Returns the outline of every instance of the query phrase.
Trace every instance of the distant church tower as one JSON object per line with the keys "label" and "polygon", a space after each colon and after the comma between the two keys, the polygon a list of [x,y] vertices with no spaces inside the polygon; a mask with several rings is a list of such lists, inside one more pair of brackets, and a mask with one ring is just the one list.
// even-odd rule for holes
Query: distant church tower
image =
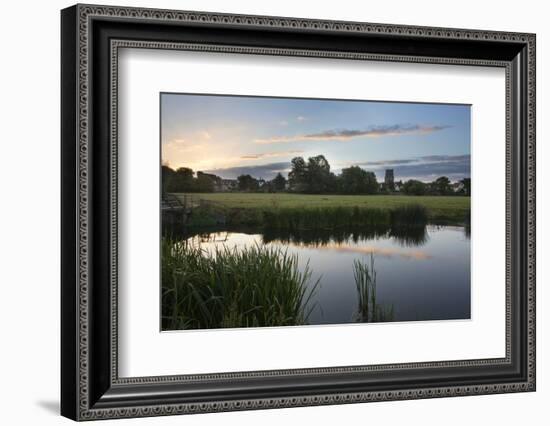
{"label": "distant church tower", "polygon": [[385,172],[385,180],[384,178],[385,187],[389,190],[393,191],[395,189],[394,182],[394,173],[393,169],[386,169]]}

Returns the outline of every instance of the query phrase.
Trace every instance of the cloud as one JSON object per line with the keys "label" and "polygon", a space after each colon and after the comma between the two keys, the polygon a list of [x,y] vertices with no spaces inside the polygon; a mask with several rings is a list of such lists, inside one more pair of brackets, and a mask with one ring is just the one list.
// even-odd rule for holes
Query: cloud
{"label": "cloud", "polygon": [[299,154],[305,152],[302,150],[292,150],[288,151],[283,151],[275,152],[263,153],[244,155],[240,157],[240,159],[249,160],[256,159],[271,158],[278,157],[282,157],[290,155]]}
{"label": "cloud", "polygon": [[199,131],[201,132],[197,132],[198,139],[199,138],[203,140],[210,140],[211,138],[211,134],[209,132],[205,131]]}
{"label": "cloud", "polygon": [[183,138],[184,137],[176,137],[166,140],[161,144],[165,147],[170,147],[175,146],[180,147],[190,145],[195,145],[198,143],[208,141],[212,139],[212,135],[207,131],[198,131],[187,137]]}
{"label": "cloud", "polygon": [[365,166],[384,166],[393,165],[404,164],[413,163],[417,161],[419,161],[415,159],[404,159],[400,160],[388,160],[372,161],[368,161],[356,163],[354,163],[354,165]]}
{"label": "cloud", "polygon": [[423,156],[415,158],[387,160],[369,161],[356,162],[352,165],[365,166],[386,166],[407,164],[416,163],[444,162],[470,161],[470,157],[469,153],[464,155],[437,155]]}
{"label": "cloud", "polygon": [[223,178],[230,179],[234,179],[243,174],[249,174],[255,178],[262,178],[268,180],[273,179],[279,172],[286,176],[290,170],[290,162],[277,162],[263,165],[240,166],[225,168],[219,168],[210,170],[206,170],[206,172],[215,174]]}
{"label": "cloud", "polygon": [[470,161],[470,157],[469,153],[464,155],[453,155],[455,156],[447,155],[435,155],[419,157],[423,160],[426,161],[458,161],[465,160]]}
{"label": "cloud", "polygon": [[195,153],[201,150],[205,147],[205,143],[200,141],[196,141],[195,139],[189,140],[181,138],[176,138],[162,143],[162,154],[163,158],[167,158],[172,157],[180,153]]}
{"label": "cloud", "polygon": [[306,120],[306,117],[300,115],[296,117],[296,120],[301,122]]}
{"label": "cloud", "polygon": [[[441,176],[448,176],[453,182],[470,176],[470,155],[464,155],[435,155],[406,159],[371,161],[358,162],[344,165],[342,167],[353,165],[359,166],[375,173],[379,182],[383,181],[386,168],[393,168],[396,181],[402,180],[415,179],[426,182],[430,182]],[[273,179],[280,171],[286,178],[290,169],[290,162],[275,162],[262,165],[253,165],[211,169],[205,171],[209,173],[213,173],[224,178],[234,179],[243,174],[249,174],[256,178]],[[341,168],[335,167],[331,170],[337,174],[341,173]]]}
{"label": "cloud", "polygon": [[427,134],[443,130],[452,127],[447,125],[434,125],[430,126],[420,125],[408,125],[397,124],[393,125],[371,126],[363,130],[353,129],[342,129],[328,130],[321,132],[290,136],[277,136],[265,139],[256,139],[254,143],[261,144],[286,143],[290,142],[309,141],[348,141],[354,138],[361,137],[372,137],[397,136],[413,134]]}
{"label": "cloud", "polygon": [[332,250],[340,252],[359,253],[357,254],[368,255],[373,254],[391,258],[395,256],[399,256],[407,259],[422,260],[428,260],[432,258],[432,256],[420,250],[402,250],[395,248],[368,246],[363,246],[333,243],[331,244],[317,246],[316,249],[325,250]]}
{"label": "cloud", "polygon": [[432,181],[436,178],[442,176],[446,176],[455,181],[466,177],[470,177],[471,169],[470,163],[471,157],[467,154],[462,155],[433,155],[407,159],[356,162],[354,165],[368,168],[376,174],[379,180],[383,179],[385,168],[392,168],[394,171],[395,180],[402,180],[415,179],[423,181]]}

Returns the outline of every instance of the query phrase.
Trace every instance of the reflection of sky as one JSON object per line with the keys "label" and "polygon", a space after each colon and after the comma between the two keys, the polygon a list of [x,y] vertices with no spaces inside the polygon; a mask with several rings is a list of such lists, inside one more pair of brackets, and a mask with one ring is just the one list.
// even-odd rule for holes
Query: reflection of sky
{"label": "reflection of sky", "polygon": [[[405,259],[428,260],[433,256],[421,250],[407,249],[400,246],[393,245],[390,240],[385,240],[378,245],[373,245],[362,242],[356,243],[350,238],[348,243],[334,242],[326,244],[314,244],[287,242],[283,244],[276,242],[271,242],[267,244],[272,247],[276,247],[284,249],[289,246],[296,248],[298,250],[308,250],[313,248],[317,250],[338,252],[345,253],[353,253],[361,255],[373,255],[382,256],[390,258],[395,256],[399,256]],[[237,247],[244,247],[254,245],[263,245],[263,239],[262,235],[256,234],[247,234],[227,232],[210,233],[208,238],[201,240],[199,236],[192,238],[193,244],[198,244],[204,249],[213,254],[215,253],[215,248],[224,246],[230,249]]]}
{"label": "reflection of sky", "polygon": [[[316,249],[340,252],[356,253],[362,255],[369,255],[371,254],[379,256],[390,257],[399,256],[408,259],[424,260],[432,258],[431,256],[420,250],[407,250],[397,247],[379,247],[371,245],[366,245],[359,243],[331,243],[329,244],[322,244],[314,246]],[[304,244],[300,244],[290,243],[291,245],[299,247],[308,247]]]}
{"label": "reflection of sky", "polygon": [[233,178],[242,173],[249,173],[256,177],[271,178],[279,171],[286,175],[290,160],[296,156],[307,157],[324,154],[335,172],[351,165],[357,165],[376,172],[381,177],[385,168],[395,168],[396,180],[414,177],[426,180],[445,174],[455,179],[470,175],[470,107],[465,105],[427,104],[275,98],[161,94],[162,160],[175,168],[183,166],[198,170],[213,171],[224,178]]}
{"label": "reflection of sky", "polygon": [[[280,248],[298,256],[300,268],[304,269],[308,263],[314,281],[320,278],[321,282],[316,298],[317,305],[309,321],[314,324],[341,323],[351,322],[357,306],[357,297],[353,271],[353,261],[359,259],[369,262],[371,253],[374,257],[377,276],[377,302],[388,305],[393,304],[396,321],[440,319],[470,319],[470,243],[464,234],[464,229],[459,227],[429,227],[428,229],[429,239],[419,247],[404,247],[392,238],[376,238],[359,242],[331,243],[325,245],[309,246],[303,244],[269,243],[269,247]],[[200,237],[193,237],[193,242],[212,253],[215,247],[240,248],[253,245],[262,245],[262,235],[220,232],[211,235],[209,240],[200,241]]]}

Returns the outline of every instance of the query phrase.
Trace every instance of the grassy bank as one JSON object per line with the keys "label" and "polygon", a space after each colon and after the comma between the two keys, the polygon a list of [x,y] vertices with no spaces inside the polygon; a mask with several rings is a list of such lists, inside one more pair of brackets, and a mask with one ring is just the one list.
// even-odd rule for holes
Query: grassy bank
{"label": "grassy bank", "polygon": [[[314,211],[350,212],[357,211],[370,212],[372,219],[376,214],[379,225],[391,220],[391,211],[411,205],[424,207],[427,215],[427,220],[433,222],[446,222],[456,224],[462,224],[466,222],[470,209],[470,197],[458,196],[417,196],[395,195],[317,195],[278,193],[274,194],[264,193],[209,193],[192,195],[206,201],[217,215],[223,215],[229,224],[263,224],[265,220],[264,213],[283,212],[288,215],[293,211]],[[184,194],[178,194],[181,198]]]}
{"label": "grassy bank", "polygon": [[[162,330],[173,330],[227,328],[305,325],[315,305],[314,300],[321,278],[315,282],[311,281],[312,272],[307,265],[300,271],[296,254],[291,256],[282,250],[259,246],[237,249],[220,248],[211,253],[189,244],[162,239]],[[393,305],[380,304],[377,300],[377,275],[374,264],[374,255],[369,259],[357,259],[352,263],[357,295],[357,307],[350,320],[356,322],[386,322],[395,320]]]}
{"label": "grassy bank", "polygon": [[302,273],[298,268],[298,257],[288,255],[283,251],[265,247],[252,247],[239,250],[217,249],[215,253],[209,254],[199,248],[192,247],[185,243],[174,243],[166,238],[162,240],[162,326],[164,330],[297,325],[306,324],[312,308],[309,303],[317,284],[309,285],[311,274],[307,266]]}

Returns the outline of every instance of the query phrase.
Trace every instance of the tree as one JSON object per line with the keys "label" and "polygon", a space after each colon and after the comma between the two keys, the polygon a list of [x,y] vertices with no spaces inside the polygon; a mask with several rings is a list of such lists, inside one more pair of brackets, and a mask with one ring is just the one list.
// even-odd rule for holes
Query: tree
{"label": "tree", "polygon": [[214,192],[214,180],[207,175],[203,174],[198,174],[196,179],[193,180],[193,185],[189,191],[192,192]]}
{"label": "tree", "polygon": [[278,173],[271,183],[274,191],[281,191],[285,190],[286,186],[286,180],[282,175],[281,173]]}
{"label": "tree", "polygon": [[238,179],[238,186],[239,190],[244,191],[255,191],[259,189],[259,182],[250,175],[246,174],[247,175],[242,175],[238,176],[237,181]]}
{"label": "tree", "polygon": [[189,168],[181,167],[174,171],[173,169],[166,165],[162,165],[162,190],[165,192],[189,192],[194,190],[195,183],[193,176],[193,170]]}
{"label": "tree", "polygon": [[163,193],[172,192],[173,183],[173,179],[176,172],[167,165],[162,165],[161,170],[161,184]]}
{"label": "tree", "polygon": [[195,179],[193,169],[181,167],[176,170],[174,170],[167,165],[162,165],[161,169],[162,189],[163,193],[206,192],[213,192],[215,187],[216,181],[221,179],[213,175],[198,172]]}
{"label": "tree", "polygon": [[288,178],[291,190],[298,192],[306,191],[307,183],[307,166],[305,160],[301,157],[296,157],[291,160],[291,170],[289,173]]}
{"label": "tree", "polygon": [[426,192],[426,184],[420,181],[411,179],[411,180],[406,181],[403,185],[403,192],[404,192],[409,195],[424,195]]}
{"label": "tree", "polygon": [[312,193],[321,193],[330,191],[334,175],[330,173],[330,165],[327,160],[323,155],[308,158],[306,177],[307,187],[306,191]]}
{"label": "tree", "polygon": [[365,187],[365,193],[368,194],[374,194],[378,192],[379,188],[379,184],[378,184],[376,176],[374,172],[366,172],[366,179],[364,183]]}
{"label": "tree", "polygon": [[460,181],[463,185],[464,186],[462,192],[463,190],[464,195],[470,196],[471,192],[471,178],[465,178]]}
{"label": "tree", "polygon": [[445,176],[444,176],[437,178],[431,185],[434,192],[439,195],[448,195],[452,193],[453,192],[450,184],[450,180]]}
{"label": "tree", "polygon": [[342,172],[340,176],[340,192],[348,194],[372,194],[378,192],[378,184],[374,173],[368,172],[357,166],[354,166],[342,169]]}
{"label": "tree", "polygon": [[174,192],[188,192],[193,191],[194,187],[193,170],[185,167],[181,167],[176,170],[174,174],[173,179]]}

